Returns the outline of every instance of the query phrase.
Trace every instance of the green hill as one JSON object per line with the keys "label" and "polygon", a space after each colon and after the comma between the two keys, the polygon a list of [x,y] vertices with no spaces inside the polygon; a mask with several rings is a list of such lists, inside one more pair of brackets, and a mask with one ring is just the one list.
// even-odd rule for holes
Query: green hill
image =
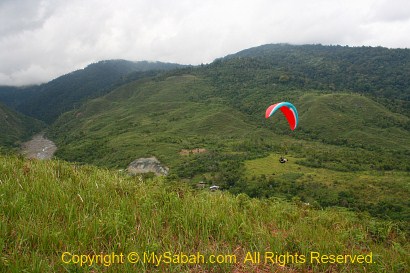
{"label": "green hill", "polygon": [[[373,219],[365,214],[349,212],[341,208],[317,209],[301,202],[291,203],[278,199],[252,199],[243,194],[235,196],[223,191],[193,190],[181,182],[157,178],[152,180],[88,166],[79,166],[59,161],[32,161],[9,157],[0,157],[0,272],[239,272],[407,272],[410,268],[409,252],[410,246],[404,231],[392,222]],[[152,254],[164,256],[160,263],[150,258]],[[141,259],[136,262],[137,253]]]}
{"label": "green hill", "polygon": [[299,128],[300,135],[316,139],[320,139],[327,143],[336,144],[341,144],[353,147],[364,147],[374,151],[383,148],[402,150],[410,150],[410,134],[409,130],[410,126],[410,118],[404,115],[391,112],[385,107],[364,96],[343,93],[335,94],[314,94],[310,93],[300,97],[297,101],[300,109],[300,119],[302,124]]}
{"label": "green hill", "polygon": [[134,82],[123,86],[103,97],[93,100],[76,110],[65,114],[54,123],[51,129],[50,136],[57,141],[59,147],[58,156],[70,160],[91,163],[98,165],[124,167],[136,157],[155,155],[167,164],[176,165],[179,161],[181,149],[206,148],[215,148],[224,142],[253,135],[256,127],[247,116],[215,99],[203,100],[199,97],[213,88],[203,79],[190,75],[170,77],[162,80],[146,80]]}
{"label": "green hill", "polygon": [[0,150],[9,150],[13,148],[17,148],[20,143],[30,137],[34,133],[40,131],[44,127],[43,123],[34,119],[13,111],[7,108],[7,107],[0,103]]}
{"label": "green hill", "polygon": [[14,109],[28,115],[44,121],[47,123],[51,123],[61,114],[76,107],[85,101],[91,98],[95,98],[105,94],[115,87],[130,81],[145,77],[153,76],[164,70],[174,69],[182,66],[177,64],[140,61],[142,62],[134,62],[123,60],[107,60],[92,64],[85,68],[59,77],[45,84],[23,88],[4,87],[0,88],[0,99]]}
{"label": "green hill", "polygon": [[239,105],[235,108],[221,94],[219,98],[209,94],[217,93],[216,88],[206,77],[183,75],[134,82],[117,89],[105,96],[91,101],[78,109],[62,116],[53,126],[50,135],[55,138],[60,148],[59,155],[66,159],[102,165],[123,167],[134,158],[153,154],[162,159],[168,164],[178,165],[178,151],[182,149],[191,149],[200,146],[214,151],[223,146],[230,151],[236,149],[232,145],[241,142],[261,138],[268,142],[280,144],[284,138],[293,139],[319,140],[325,143],[386,153],[387,158],[397,158],[405,161],[391,168],[404,170],[410,148],[409,117],[393,112],[368,98],[357,94],[338,93],[334,94],[324,94],[316,92],[296,91],[290,96],[295,96],[294,103],[299,108],[300,126],[290,137],[278,135],[289,134],[288,124],[280,113],[267,121],[263,116],[265,107],[278,100],[251,101],[262,109],[258,115],[245,113]]}

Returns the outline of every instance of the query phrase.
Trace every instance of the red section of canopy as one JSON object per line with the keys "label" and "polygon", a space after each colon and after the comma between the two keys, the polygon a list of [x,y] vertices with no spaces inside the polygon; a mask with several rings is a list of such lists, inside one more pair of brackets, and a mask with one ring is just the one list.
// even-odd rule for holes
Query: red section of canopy
{"label": "red section of canopy", "polygon": [[291,109],[287,107],[284,106],[280,108],[280,109],[285,116],[290,126],[290,129],[293,130],[295,129],[296,125],[295,115]]}

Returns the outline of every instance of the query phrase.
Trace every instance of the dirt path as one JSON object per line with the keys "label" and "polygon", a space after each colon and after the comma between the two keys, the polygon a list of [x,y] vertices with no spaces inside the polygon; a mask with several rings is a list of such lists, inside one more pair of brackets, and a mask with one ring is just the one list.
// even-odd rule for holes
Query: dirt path
{"label": "dirt path", "polygon": [[44,133],[42,133],[35,135],[31,140],[22,144],[22,153],[25,157],[29,158],[40,159],[48,159],[52,158],[53,155],[57,149],[57,148],[53,141],[50,140],[44,137]]}

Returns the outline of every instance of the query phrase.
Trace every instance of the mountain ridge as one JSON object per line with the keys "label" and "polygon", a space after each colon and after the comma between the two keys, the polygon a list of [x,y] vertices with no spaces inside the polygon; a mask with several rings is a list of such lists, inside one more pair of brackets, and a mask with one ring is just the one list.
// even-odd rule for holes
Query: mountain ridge
{"label": "mountain ridge", "polygon": [[282,76],[282,83],[286,83],[298,88],[324,89],[344,91],[348,90],[376,96],[382,96],[392,99],[410,100],[410,81],[407,76],[410,72],[410,49],[392,49],[381,47],[357,47],[339,46],[271,44],[267,44],[243,50],[217,59],[213,64],[216,68],[221,64],[233,66],[243,66],[251,68],[260,73],[269,70],[273,77],[267,78],[268,82],[279,83]]}
{"label": "mountain ridge", "polygon": [[177,64],[145,61],[135,62],[118,59],[119,60],[106,60],[91,64],[86,67],[61,76],[46,83],[38,86],[32,86],[25,88],[11,88],[3,87],[3,92],[0,88],[0,100],[8,104],[9,107],[50,124],[61,114],[76,107],[88,99],[98,97],[105,94],[115,87],[135,79],[146,77],[151,77],[165,70],[172,69],[184,66]]}

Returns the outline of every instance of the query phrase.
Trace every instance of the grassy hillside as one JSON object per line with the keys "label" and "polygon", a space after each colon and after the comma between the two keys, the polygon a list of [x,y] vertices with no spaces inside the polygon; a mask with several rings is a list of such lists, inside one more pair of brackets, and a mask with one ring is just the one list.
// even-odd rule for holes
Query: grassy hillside
{"label": "grassy hillside", "polygon": [[34,119],[13,111],[7,108],[7,107],[0,103],[0,150],[7,150],[18,147],[21,141],[25,140],[30,137],[33,133],[37,132],[43,128],[44,124]]}
{"label": "grassy hillside", "polygon": [[377,150],[381,148],[410,151],[410,118],[404,115],[391,112],[385,107],[377,103],[366,97],[354,94],[347,94],[343,93],[333,94],[314,94],[310,93],[300,97],[297,101],[300,111],[300,119],[302,124],[299,128],[298,132],[303,137],[319,139],[327,143],[347,145],[353,147],[364,147],[371,150]]}
{"label": "grassy hillside", "polygon": [[[245,195],[234,196],[226,192],[191,189],[181,182],[161,179],[148,180],[90,166],[81,167],[60,161],[31,161],[10,157],[0,157],[0,272],[214,272],[408,272],[410,268],[409,252],[410,246],[405,233],[393,222],[376,220],[363,214],[357,214],[338,208],[319,210],[302,203],[290,203],[277,199],[251,199]],[[186,255],[204,255],[191,257],[190,264],[183,258],[170,263],[166,258],[156,266],[153,261],[131,263],[137,252],[142,260],[145,255],[157,254],[174,255],[182,252]],[[100,256],[98,263],[85,260],[87,256]],[[250,260],[255,252],[261,254],[261,260]],[[360,258],[353,263],[348,259]],[[85,264],[81,266],[79,262],[82,258]],[[118,258],[109,258],[114,253]],[[341,260],[335,260],[339,254]],[[217,259],[220,263],[211,263]],[[333,255],[333,262],[328,258]],[[318,254],[323,260],[318,260]]]}

